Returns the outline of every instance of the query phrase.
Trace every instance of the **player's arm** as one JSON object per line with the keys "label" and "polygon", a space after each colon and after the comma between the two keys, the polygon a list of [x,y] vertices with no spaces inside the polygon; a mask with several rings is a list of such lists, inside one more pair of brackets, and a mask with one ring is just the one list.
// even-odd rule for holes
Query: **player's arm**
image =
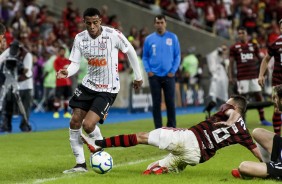
{"label": "player's arm", "polygon": [[168,77],[173,77],[178,69],[179,68],[180,60],[181,60],[180,45],[177,37],[175,34],[174,40],[175,44],[174,42],[174,58],[173,62],[172,67],[168,74]]}
{"label": "player's arm", "polygon": [[228,76],[229,82],[232,82],[233,84],[233,78],[234,66],[234,62],[235,60],[233,56],[230,56],[229,61],[230,61],[228,69]]}
{"label": "player's arm", "polygon": [[225,111],[225,115],[229,117],[227,121],[214,123],[217,125],[221,125],[230,126],[236,123],[239,118],[241,118],[241,114],[236,111],[237,110],[231,109],[229,109]]}
{"label": "player's arm", "polygon": [[255,148],[251,150],[250,150],[256,158],[258,158],[262,163],[262,157],[260,152],[257,146],[256,148]]}
{"label": "player's arm", "polygon": [[133,82],[133,88],[135,89],[139,89],[141,86],[143,82],[142,78],[141,71],[138,58],[136,52],[130,42],[125,37],[121,32],[117,31],[115,31],[118,39],[117,45],[118,43],[118,48],[124,53],[126,54],[133,70],[135,78]]}
{"label": "player's arm", "polygon": [[267,53],[263,59],[260,66],[260,70],[259,75],[258,82],[260,86],[264,86],[265,79],[264,76],[268,66],[268,64],[271,58],[271,56]]}
{"label": "player's arm", "polygon": [[130,44],[129,43],[129,47],[127,52],[126,53],[128,57],[130,63],[133,69],[134,73],[135,79],[133,83],[133,88],[136,89],[140,88],[143,82],[141,72],[138,58],[136,53],[132,45]]}
{"label": "player's arm", "polygon": [[149,77],[153,76],[154,74],[152,71],[149,63],[150,59],[150,49],[148,37],[147,37],[144,42],[143,51],[142,57],[142,61],[144,66],[144,68],[147,73]]}

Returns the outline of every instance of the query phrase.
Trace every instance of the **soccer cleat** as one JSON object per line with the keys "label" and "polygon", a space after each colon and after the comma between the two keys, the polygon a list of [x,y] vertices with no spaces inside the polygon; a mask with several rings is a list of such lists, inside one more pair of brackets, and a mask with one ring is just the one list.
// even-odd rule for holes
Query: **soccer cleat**
{"label": "soccer cleat", "polygon": [[151,175],[149,174],[159,175],[168,173],[168,168],[166,167],[156,166],[154,167],[153,167],[144,171],[142,174],[145,175]]}
{"label": "soccer cleat", "polygon": [[261,123],[261,125],[266,126],[272,126],[272,123],[267,121],[268,120],[262,120]]}
{"label": "soccer cleat", "polygon": [[57,112],[54,112],[53,117],[53,118],[58,119],[60,116],[61,115]]}
{"label": "soccer cleat", "polygon": [[65,174],[75,173],[88,172],[86,165],[85,161],[84,163],[80,164],[75,164],[77,165],[72,168],[68,170],[63,171],[64,175]]}
{"label": "soccer cleat", "polygon": [[231,174],[234,176],[232,177],[238,178],[242,178],[240,173],[238,169],[233,169],[231,172]]}
{"label": "soccer cleat", "polygon": [[82,133],[81,136],[81,138],[84,144],[86,144],[90,152],[93,153],[97,152],[102,150],[103,149],[95,144],[95,139],[91,138],[90,138],[86,136]]}
{"label": "soccer cleat", "polygon": [[63,116],[65,118],[71,118],[72,116],[69,112],[65,112]]}

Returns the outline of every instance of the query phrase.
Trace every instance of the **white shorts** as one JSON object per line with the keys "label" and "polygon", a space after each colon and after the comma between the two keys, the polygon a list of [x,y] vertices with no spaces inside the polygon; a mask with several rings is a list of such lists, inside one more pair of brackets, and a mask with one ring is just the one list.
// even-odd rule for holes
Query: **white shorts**
{"label": "white shorts", "polygon": [[196,137],[192,131],[187,129],[167,128],[160,128],[149,132],[149,142],[155,142],[150,139],[158,139],[156,136],[159,136],[159,145],[159,149],[167,150],[171,153],[163,159],[159,161],[159,165],[163,167],[167,167],[170,172],[178,172],[184,169],[188,165],[195,165],[199,163],[201,157],[201,153],[199,145]]}
{"label": "white shorts", "polygon": [[252,79],[248,80],[243,80],[237,81],[238,89],[239,94],[245,94],[255,92],[260,92],[262,90],[260,85],[258,83],[258,79]]}

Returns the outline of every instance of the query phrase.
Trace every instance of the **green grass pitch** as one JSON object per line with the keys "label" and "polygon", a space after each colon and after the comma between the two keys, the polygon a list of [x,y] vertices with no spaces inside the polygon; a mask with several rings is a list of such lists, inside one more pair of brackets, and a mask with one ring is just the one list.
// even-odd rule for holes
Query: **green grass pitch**
{"label": "green grass pitch", "polygon": [[[109,173],[102,175],[94,173],[88,165],[89,172],[81,174],[72,174],[66,175],[62,174],[63,170],[68,169],[75,165],[74,158],[70,148],[69,141],[68,129],[52,131],[0,135],[0,184],[16,183],[29,184],[47,183],[50,184],[91,184],[149,184],[153,183],[164,184],[182,183],[201,184],[236,183],[236,184],[247,183],[263,184],[266,183],[276,183],[275,181],[258,179],[252,180],[241,180],[233,178],[230,173],[232,169],[238,167],[239,163],[245,160],[256,160],[248,150],[239,145],[230,146],[219,151],[212,159],[205,163],[193,167],[189,165],[183,173],[154,176],[156,175],[145,176],[141,175],[142,171],[146,169],[147,165],[152,162],[163,157],[167,153],[151,146],[141,145],[129,148],[109,148],[105,150],[112,155],[114,162],[114,167]],[[148,131],[153,129],[153,123],[151,119],[147,119],[124,123],[99,125],[104,136],[110,136],[119,134],[140,132],[141,131]],[[189,127],[198,122],[204,120],[204,114],[199,114],[177,115],[178,127]],[[256,127],[260,127],[259,122],[258,113],[255,109],[247,112],[247,127],[251,130]],[[272,120],[272,107],[264,109],[267,120]],[[85,154],[87,162],[89,162],[89,153],[85,146]],[[273,127],[264,127],[271,131]]]}

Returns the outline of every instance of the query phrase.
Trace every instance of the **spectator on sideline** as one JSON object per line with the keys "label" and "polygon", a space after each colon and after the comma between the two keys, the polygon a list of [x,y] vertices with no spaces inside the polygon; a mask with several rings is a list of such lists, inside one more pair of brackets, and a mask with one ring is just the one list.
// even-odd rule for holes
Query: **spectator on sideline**
{"label": "spectator on sideline", "polygon": [[[56,79],[55,97],[54,102],[54,111],[53,118],[60,118],[59,109],[61,106],[61,99],[63,96],[63,101],[64,113],[63,117],[66,118],[71,118],[71,114],[68,111],[69,99],[71,96],[72,90],[71,86],[72,84],[72,80],[71,82],[70,78],[63,78],[59,79]],[[54,62],[54,65],[53,65],[56,72],[58,72],[60,69],[67,68],[70,63],[70,61],[66,58],[65,57],[66,48],[62,46],[61,45],[58,49],[58,54]]]}
{"label": "spectator on sideline", "polygon": [[155,32],[147,36],[144,43],[142,60],[146,71],[148,73],[150,89],[151,90],[153,105],[153,115],[155,128],[159,128],[163,126],[162,124],[161,107],[161,94],[162,89],[163,89],[167,111],[167,127],[176,127],[175,98],[175,74],[179,67],[180,63],[181,56],[181,52],[179,42],[177,36],[173,33],[166,30],[166,19],[164,15],[157,15],[154,19]]}

